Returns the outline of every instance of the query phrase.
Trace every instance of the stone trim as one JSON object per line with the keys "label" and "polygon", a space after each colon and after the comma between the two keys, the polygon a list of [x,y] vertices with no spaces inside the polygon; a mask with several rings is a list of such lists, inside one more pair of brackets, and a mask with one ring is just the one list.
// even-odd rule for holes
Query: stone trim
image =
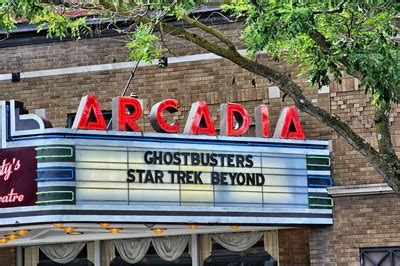
{"label": "stone trim", "polygon": [[328,194],[329,194],[335,197],[348,196],[357,196],[366,195],[381,194],[394,193],[394,192],[391,187],[390,187],[385,183],[380,183],[376,184],[364,184],[360,185],[338,186],[334,186],[328,189]]}
{"label": "stone trim", "polygon": [[[133,68],[136,64],[136,62],[120,62],[118,63],[114,63],[82,66],[62,68],[56,69],[40,70],[36,71],[22,72],[20,74],[21,79],[33,78],[42,77],[75,74],[112,70],[125,69],[129,69]],[[210,60],[221,59],[221,57],[212,53],[205,53],[201,54],[197,54],[184,56],[172,57],[168,57],[168,64],[172,64],[189,62],[193,62],[205,60]],[[158,60],[154,60],[150,63],[140,62],[139,67],[154,65],[158,65]],[[10,72],[9,74],[0,74],[0,81],[5,80],[11,80],[12,76]],[[237,51],[243,55],[247,51],[243,49]]]}

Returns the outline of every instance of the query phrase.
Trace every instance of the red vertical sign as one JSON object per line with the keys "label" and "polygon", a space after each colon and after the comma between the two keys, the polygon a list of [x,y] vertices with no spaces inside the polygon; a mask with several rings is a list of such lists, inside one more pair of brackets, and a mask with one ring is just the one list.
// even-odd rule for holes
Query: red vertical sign
{"label": "red vertical sign", "polygon": [[36,176],[37,163],[36,160],[36,150],[32,147],[27,148],[0,149],[0,208],[10,207],[27,206],[34,205],[37,199],[36,194],[37,189]]}

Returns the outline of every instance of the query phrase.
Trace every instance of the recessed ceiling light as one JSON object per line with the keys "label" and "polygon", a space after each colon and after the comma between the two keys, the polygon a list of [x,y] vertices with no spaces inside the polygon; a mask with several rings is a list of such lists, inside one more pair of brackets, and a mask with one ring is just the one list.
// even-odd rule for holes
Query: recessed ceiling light
{"label": "recessed ceiling light", "polygon": [[101,228],[108,229],[110,225],[109,223],[99,223],[99,225]]}
{"label": "recessed ceiling light", "polygon": [[117,234],[123,229],[119,228],[110,228],[108,229],[111,234]]}
{"label": "recessed ceiling light", "polygon": [[9,239],[7,238],[0,238],[0,244],[4,244],[8,243]]}
{"label": "recessed ceiling light", "polygon": [[18,239],[18,234],[14,233],[12,233],[5,236],[10,240],[14,240]]}
{"label": "recessed ceiling light", "polygon": [[189,224],[188,227],[193,230],[198,228],[198,225],[196,224]]}
{"label": "recessed ceiling light", "polygon": [[59,229],[63,227],[64,225],[64,223],[54,223],[53,225],[54,227]]}
{"label": "recessed ceiling light", "polygon": [[30,231],[31,230],[22,229],[20,230],[15,231],[19,236],[23,236],[27,235]]}
{"label": "recessed ceiling light", "polygon": [[85,233],[82,232],[74,231],[70,233],[66,233],[69,235],[81,235]]}
{"label": "recessed ceiling light", "polygon": [[66,227],[65,229],[64,227],[64,232],[68,234],[69,234],[75,231],[75,228],[73,227]]}
{"label": "recessed ceiling light", "polygon": [[166,229],[162,228],[155,228],[150,230],[154,231],[152,232],[158,235],[162,235]]}
{"label": "recessed ceiling light", "polygon": [[238,225],[230,225],[230,228],[233,230],[237,230],[241,227]]}

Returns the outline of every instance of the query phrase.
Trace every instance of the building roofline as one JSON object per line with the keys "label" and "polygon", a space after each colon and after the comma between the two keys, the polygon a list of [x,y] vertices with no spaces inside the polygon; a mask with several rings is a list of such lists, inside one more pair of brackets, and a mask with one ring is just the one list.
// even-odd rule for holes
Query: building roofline
{"label": "building roofline", "polygon": [[[70,41],[73,39],[68,37],[62,39],[55,37],[47,38],[47,30],[45,29],[40,32],[37,32],[37,26],[25,22],[17,24],[17,29],[14,29],[7,35],[5,31],[0,31],[0,48],[47,43]],[[199,20],[206,24],[225,24],[230,22],[222,16],[216,14],[216,12],[220,12],[221,8],[217,6],[212,6],[202,5],[192,13],[200,16]],[[122,35],[112,27],[104,27],[100,32],[93,29],[101,25],[107,25],[107,21],[100,23],[100,18],[94,15],[90,16],[88,16],[87,23],[93,30],[91,36],[81,36],[81,38],[94,38],[115,36]],[[131,22],[128,22],[125,18],[116,19],[116,25],[120,30],[131,26]],[[185,27],[190,26],[174,19],[167,22],[168,23]],[[73,18],[78,18],[83,16],[77,16]]]}

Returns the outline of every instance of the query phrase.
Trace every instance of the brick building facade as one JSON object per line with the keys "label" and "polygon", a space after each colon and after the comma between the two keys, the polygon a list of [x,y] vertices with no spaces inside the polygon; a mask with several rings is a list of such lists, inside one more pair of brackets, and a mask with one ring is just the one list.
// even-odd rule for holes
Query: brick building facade
{"label": "brick building facade", "polygon": [[[399,197],[387,188],[382,179],[363,157],[334,132],[308,115],[300,113],[307,139],[332,140],[332,171],[334,183],[331,191],[334,201],[332,226],[312,226],[305,228],[279,229],[279,251],[280,265],[359,265],[361,250],[367,248],[400,247]],[[11,38],[0,50],[0,99],[5,100],[16,99],[22,101],[29,110],[45,108],[47,117],[55,127],[66,127],[66,113],[75,113],[82,96],[94,93],[100,101],[102,109],[111,110],[111,98],[120,95],[131,70],[131,65],[126,63],[127,52],[124,46],[126,39],[120,36],[99,37],[77,41],[45,41],[27,45],[13,45],[13,41],[24,36]],[[183,124],[187,116],[191,103],[201,100],[208,102],[214,121],[219,121],[219,104],[227,102],[239,102],[249,110],[260,104],[268,104],[273,130],[282,106],[291,105],[289,97],[283,102],[280,94],[273,85],[263,78],[252,74],[191,44],[175,38],[168,38],[166,43],[171,52],[169,66],[163,69],[155,65],[139,66],[128,92],[138,95],[145,103],[145,115],[149,114],[150,107],[160,100],[172,97],[178,100],[182,107],[174,116]],[[305,94],[316,104],[343,118],[358,133],[375,146],[373,111],[369,97],[352,77],[345,78],[342,84],[332,83],[330,87],[319,90],[308,85],[306,76],[298,76],[298,67],[274,61],[261,54],[258,60],[290,75],[301,85]],[[399,150],[400,141],[399,107],[395,105],[391,119],[394,146]],[[16,249],[0,249],[0,260],[3,265],[15,265]],[[221,29],[237,41],[237,24],[219,25]],[[139,122],[144,131],[152,131],[147,116]],[[12,82],[9,73],[21,73],[21,82]],[[174,63],[172,56],[179,59]]]}

